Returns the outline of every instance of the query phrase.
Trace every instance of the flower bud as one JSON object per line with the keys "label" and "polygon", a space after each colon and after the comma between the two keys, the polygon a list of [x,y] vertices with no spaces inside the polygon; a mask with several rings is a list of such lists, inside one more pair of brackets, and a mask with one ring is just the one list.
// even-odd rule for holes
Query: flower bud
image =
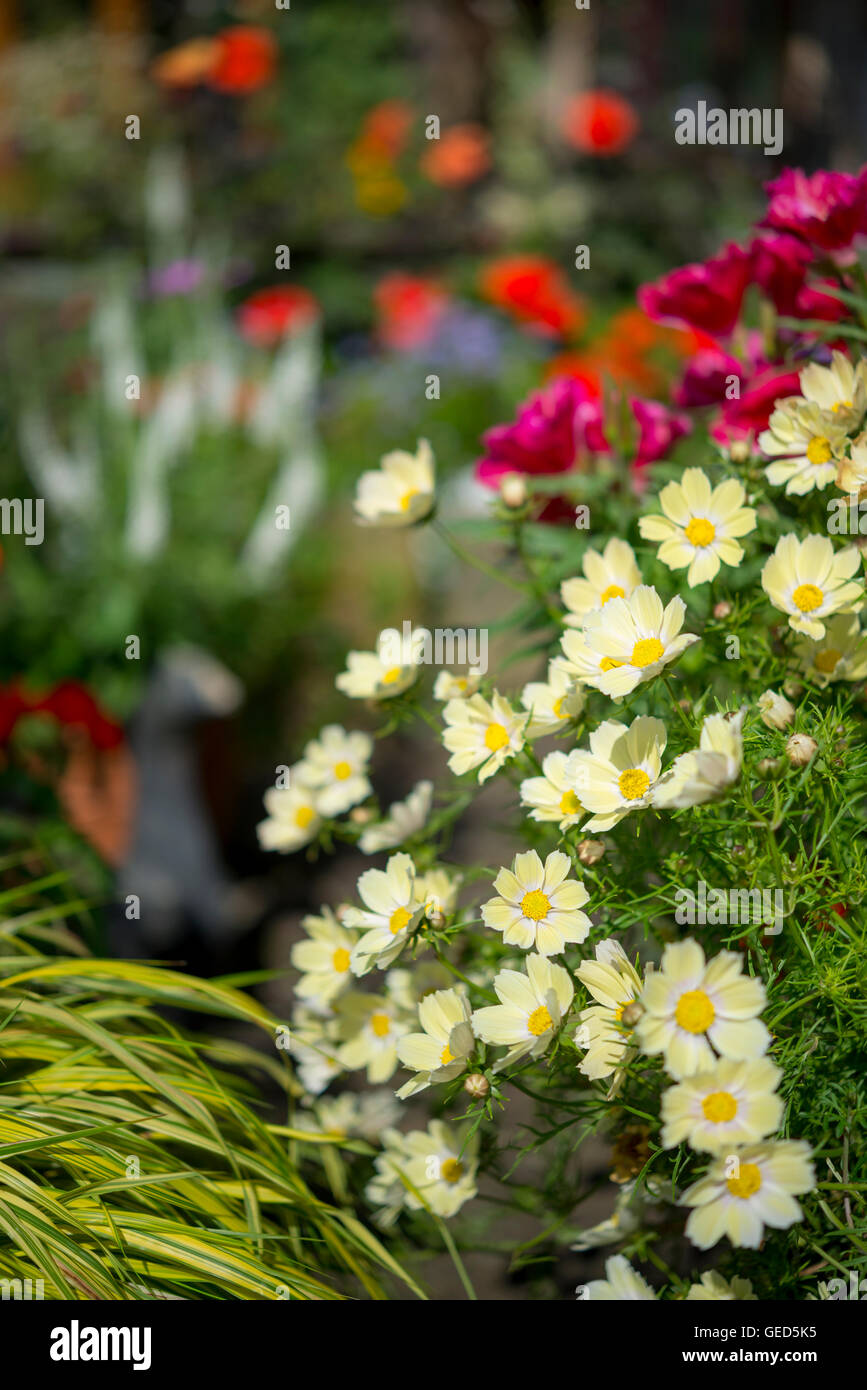
{"label": "flower bud", "polygon": [[621,1013],[621,1022],[628,1027],[634,1027],[645,1012],[644,1006],[637,1000],[634,1000],[625,1005]]}
{"label": "flower bud", "polygon": [[520,474],[512,473],[504,476],[500,484],[500,496],[503,503],[511,509],[518,509],[526,503],[527,497],[527,487],[524,479]]}
{"label": "flower bud", "polygon": [[784,758],[768,758],[760,759],[756,767],[757,776],[762,780],[771,781],[780,778],[787,770],[787,765]]}
{"label": "flower bud", "polygon": [[446,916],[439,904],[435,902],[431,902],[426,907],[425,912],[425,916],[430,927],[436,930],[441,930],[446,924]]}
{"label": "flower bud", "polygon": [[730,616],[733,610],[730,602],[726,600],[721,600],[713,607],[713,614],[714,618],[722,620]]}
{"label": "flower bud", "polygon": [[740,464],[746,463],[751,457],[751,450],[747,441],[743,440],[734,440],[729,447],[729,455],[730,459],[733,463]]}
{"label": "flower bud", "polygon": [[480,1073],[473,1073],[466,1077],[464,1084],[464,1089],[467,1094],[476,1099],[484,1099],[488,1094],[490,1090],[490,1085],[486,1077]]}
{"label": "flower bud", "polygon": [[605,855],[605,845],[601,840],[583,839],[577,846],[578,858],[583,865],[590,866],[599,861]]}
{"label": "flower bud", "polygon": [[772,690],[768,689],[761,694],[758,701],[758,707],[762,721],[769,728],[781,730],[793,722],[795,715],[794,706],[782,695]]}
{"label": "flower bud", "polygon": [[805,734],[798,733],[791,736],[787,742],[785,748],[786,755],[793,766],[798,767],[806,766],[815,755],[818,749],[818,743],[809,736]]}
{"label": "flower bud", "polygon": [[350,813],[350,820],[354,823],[360,825],[364,825],[370,822],[374,818],[374,813],[371,808],[362,806],[356,806]]}

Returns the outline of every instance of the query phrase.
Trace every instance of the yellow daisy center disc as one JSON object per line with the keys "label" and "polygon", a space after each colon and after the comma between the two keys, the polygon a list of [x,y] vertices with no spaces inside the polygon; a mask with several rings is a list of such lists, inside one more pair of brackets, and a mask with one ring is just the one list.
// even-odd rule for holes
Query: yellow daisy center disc
{"label": "yellow daisy center disc", "polygon": [[525,894],[521,903],[521,912],[524,917],[537,921],[545,917],[550,909],[551,904],[546,895],[540,890],[533,890]]}
{"label": "yellow daisy center disc", "polygon": [[440,1173],[442,1180],[452,1184],[456,1183],[464,1173],[464,1166],[457,1159],[449,1158],[444,1161],[441,1165]]}
{"label": "yellow daisy center disc", "polygon": [[313,820],[315,816],[315,812],[312,807],[305,805],[298,807],[295,813],[295,822],[297,827],[301,829],[306,829]]}
{"label": "yellow daisy center disc", "polygon": [[413,499],[417,495],[419,490],[413,488],[404,493],[400,499],[400,509],[407,512]]}
{"label": "yellow daisy center disc", "polygon": [[490,751],[495,752],[503,748],[509,741],[509,736],[507,730],[502,724],[496,723],[492,723],[486,727],[484,739],[485,745]]}
{"label": "yellow daisy center disc", "polygon": [[388,669],[382,676],[382,683],[388,685],[395,683],[399,678],[401,674],[401,667],[395,666]]}
{"label": "yellow daisy center disc", "polygon": [[389,928],[392,934],[396,934],[402,930],[410,920],[412,915],[410,911],[404,907],[398,907],[391,915],[389,922]]}
{"label": "yellow daisy center disc", "polygon": [[337,948],[333,954],[332,959],[333,969],[339,973],[344,973],[349,969],[350,961],[350,954],[345,948]]}
{"label": "yellow daisy center disc", "polygon": [[376,1036],[381,1038],[387,1036],[390,1030],[390,1020],[388,1015],[383,1013],[374,1013],[371,1017],[370,1023],[373,1031]]}
{"label": "yellow daisy center disc", "polygon": [[444,1066],[452,1063],[455,1059],[448,1045],[446,1045],[441,1052],[440,1060],[440,1064]]}
{"label": "yellow daisy center disc", "polygon": [[739,1176],[727,1179],[727,1186],[732,1195],[745,1200],[755,1194],[760,1188],[762,1184],[761,1172],[758,1166],[752,1163],[744,1163],[740,1165]]}
{"label": "yellow daisy center disc", "polygon": [[702,1108],[705,1118],[713,1124],[726,1123],[733,1119],[737,1112],[738,1106],[734,1097],[729,1093],[721,1091],[706,1095],[702,1101]]}
{"label": "yellow daisy center disc", "polygon": [[824,598],[822,590],[814,584],[806,583],[795,588],[792,595],[792,599],[797,608],[802,612],[808,613],[813,611],[822,605]]}
{"label": "yellow daisy center disc", "polygon": [[610,584],[600,595],[600,606],[604,606],[610,599],[617,597],[625,597],[625,591],[619,584]]}
{"label": "yellow daisy center disc", "polygon": [[714,1005],[705,992],[701,990],[688,991],[681,995],[676,1007],[675,1016],[678,1025],[685,1030],[694,1034],[704,1033],[714,1021],[715,1015]]}
{"label": "yellow daisy center disc", "polygon": [[343,760],[336,763],[333,770],[335,777],[339,780],[346,780],[351,776],[352,772],[351,766],[348,761]]}
{"label": "yellow daisy center disc", "polygon": [[571,815],[578,814],[582,809],[581,804],[575,792],[570,790],[565,793],[561,798],[560,803],[560,810],[563,815]]}
{"label": "yellow daisy center disc", "polygon": [[658,661],[664,655],[664,644],[657,638],[644,638],[635,643],[630,661],[633,666],[644,668]]}
{"label": "yellow daisy center disc", "polygon": [[828,463],[832,456],[829,440],[823,436],[814,436],[809,442],[806,449],[806,456],[809,462],[814,465],[820,465]]}
{"label": "yellow daisy center disc", "polygon": [[528,1029],[531,1034],[536,1037],[540,1036],[552,1028],[553,1021],[547,1007],[540,1005],[529,1016],[527,1022]]}
{"label": "yellow daisy center disc", "polygon": [[686,539],[695,547],[704,547],[708,545],[714,540],[716,533],[715,525],[709,519],[698,517],[693,517],[685,528]]}
{"label": "yellow daisy center disc", "polygon": [[650,778],[646,771],[640,768],[632,768],[622,771],[618,779],[618,786],[623,797],[628,800],[636,800],[645,794],[650,784]]}
{"label": "yellow daisy center disc", "polygon": [[832,648],[826,648],[816,653],[814,660],[814,664],[817,670],[824,674],[831,674],[835,669],[843,654],[839,650]]}

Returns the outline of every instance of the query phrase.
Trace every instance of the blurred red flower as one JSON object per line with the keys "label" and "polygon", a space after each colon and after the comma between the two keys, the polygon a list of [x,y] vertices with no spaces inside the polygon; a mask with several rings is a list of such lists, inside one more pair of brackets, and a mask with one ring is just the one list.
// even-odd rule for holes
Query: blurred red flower
{"label": "blurred red flower", "polygon": [[397,271],[384,275],[374,289],[373,297],[377,313],[377,337],[387,347],[398,350],[418,347],[430,340],[449,304],[449,296],[439,283],[431,278],[416,276]]}
{"label": "blurred red flower", "polygon": [[217,34],[216,39],[217,48],[213,65],[208,75],[208,83],[217,90],[229,94],[244,94],[260,89],[272,79],[276,71],[277,49],[276,41],[270,31],[258,26],[239,25],[230,27]]}
{"label": "blurred red flower", "polygon": [[8,741],[19,719],[26,714],[49,714],[63,727],[84,730],[94,748],[106,750],[119,746],[125,740],[122,726],[107,715],[87,688],[78,681],[68,680],[59,683],[42,696],[30,695],[16,680],[0,689],[0,744]]}
{"label": "blurred red flower", "polygon": [[369,110],[364,117],[361,130],[352,148],[359,156],[391,162],[397,158],[405,147],[414,112],[406,102],[395,99],[382,101]]}
{"label": "blurred red flower", "polygon": [[475,124],[467,123],[454,126],[442,133],[440,139],[431,142],[420,160],[420,169],[427,178],[442,187],[461,187],[475,182],[491,168],[489,135],[484,128]]}
{"label": "blurred red flower", "polygon": [[610,90],[600,89],[581,93],[569,102],[564,113],[563,128],[566,140],[584,153],[602,157],[615,156],[627,148],[636,135],[639,123],[635,110],[625,98]]}
{"label": "blurred red flower", "polygon": [[239,331],[246,340],[260,347],[272,347],[290,333],[314,320],[319,315],[319,304],[310,291],[298,286],[278,286],[257,291],[239,306],[237,313]]}
{"label": "blurred red flower", "polygon": [[482,296],[510,314],[533,331],[549,336],[566,336],[579,332],[586,318],[582,299],[570,287],[560,267],[543,257],[530,254],[503,257],[483,268],[479,283]]}
{"label": "blurred red flower", "polygon": [[729,243],[718,255],[703,262],[686,265],[669,273],[656,282],[639,287],[638,300],[641,307],[651,318],[666,321],[671,320],[715,336],[725,336],[731,332],[738,319],[744,294],[752,275],[752,256],[734,243]]}

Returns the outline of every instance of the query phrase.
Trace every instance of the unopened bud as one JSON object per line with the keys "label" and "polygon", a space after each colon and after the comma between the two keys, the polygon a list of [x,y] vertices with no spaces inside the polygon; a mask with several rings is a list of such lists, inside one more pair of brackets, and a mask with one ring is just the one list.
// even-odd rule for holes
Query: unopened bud
{"label": "unopened bud", "polygon": [[801,681],[793,677],[789,677],[783,682],[782,689],[784,694],[792,700],[800,699],[804,692],[805,687]]}
{"label": "unopened bud", "polygon": [[439,904],[433,902],[426,905],[425,914],[429,926],[435,930],[441,930],[446,924],[446,916]]}
{"label": "unopened bud", "polygon": [[490,1085],[487,1078],[482,1073],[473,1073],[466,1077],[464,1084],[464,1089],[467,1094],[476,1099],[482,1099],[486,1097],[490,1090]]}
{"label": "unopened bud", "polygon": [[761,694],[758,700],[758,707],[762,721],[769,728],[781,730],[793,722],[795,715],[794,706],[782,695],[772,690],[768,689]]}
{"label": "unopened bud", "polygon": [[780,778],[787,771],[787,764],[784,758],[771,758],[767,757],[760,760],[756,768],[757,775],[761,780],[770,781]]}
{"label": "unopened bud", "polygon": [[374,813],[372,809],[368,807],[359,806],[354,808],[350,813],[350,819],[354,824],[364,825],[370,822],[374,818]]}
{"label": "unopened bud", "polygon": [[747,441],[741,440],[734,440],[730,446],[729,451],[729,456],[732,462],[739,464],[747,463],[751,456],[751,450]]}
{"label": "unopened bud", "polygon": [[689,715],[692,711],[692,706],[691,701],[685,698],[681,698],[677,702],[680,709]]}
{"label": "unopened bud", "polygon": [[644,1006],[637,1000],[633,1000],[624,1007],[621,1014],[621,1022],[628,1027],[634,1027],[643,1015],[645,1011]]}
{"label": "unopened bud", "polygon": [[726,600],[721,600],[715,604],[713,611],[713,616],[717,619],[724,619],[730,616],[732,612],[732,606],[730,602]]}
{"label": "unopened bud", "polygon": [[787,742],[785,748],[786,755],[793,766],[798,767],[806,766],[815,755],[818,749],[818,743],[808,735],[799,733],[791,736]]}
{"label": "unopened bud", "polygon": [[586,866],[590,866],[599,861],[605,855],[605,845],[601,840],[584,839],[577,845],[577,852],[580,862]]}
{"label": "unopened bud", "polygon": [[500,493],[501,499],[506,506],[513,509],[517,509],[523,506],[527,499],[527,488],[524,478],[519,474],[514,473],[505,475],[500,484]]}

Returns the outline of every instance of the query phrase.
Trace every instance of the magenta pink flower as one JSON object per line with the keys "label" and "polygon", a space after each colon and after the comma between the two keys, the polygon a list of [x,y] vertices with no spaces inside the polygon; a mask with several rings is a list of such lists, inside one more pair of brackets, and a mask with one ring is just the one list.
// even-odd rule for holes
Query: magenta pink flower
{"label": "magenta pink flower", "polygon": [[740,378],[743,372],[742,364],[722,349],[708,347],[699,349],[687,362],[680,382],[674,394],[675,403],[682,407],[692,408],[721,404],[724,400],[728,380],[733,376]]}
{"label": "magenta pink flower", "polygon": [[779,364],[773,364],[762,368],[744,384],[742,380],[740,399],[727,400],[723,402],[720,415],[710,431],[712,436],[721,443],[729,444],[736,440],[746,439],[766,428],[772,411],[777,400],[799,394],[799,374],[797,370],[784,368]]}
{"label": "magenta pink flower", "polygon": [[512,472],[533,475],[554,474],[570,470],[588,455],[610,452],[604,436],[601,406],[582,382],[572,378],[557,378],[542,391],[532,396],[520,406],[514,422],[493,427],[482,436],[486,454],[476,462],[476,477],[487,486],[496,488],[503,476]]}
{"label": "magenta pink flower", "polygon": [[651,318],[683,324],[716,336],[728,336],[737,322],[744,294],[751,277],[751,258],[748,252],[730,242],[719,255],[705,262],[692,264],[676,269],[653,284],[642,286],[638,292],[638,303]]}
{"label": "magenta pink flower", "polygon": [[770,196],[768,209],[762,225],[793,233],[839,259],[840,253],[849,252],[855,237],[867,230],[867,188],[864,171],[858,175],[820,170],[809,176],[800,169],[787,169],[778,178],[767,185],[766,190]]}

